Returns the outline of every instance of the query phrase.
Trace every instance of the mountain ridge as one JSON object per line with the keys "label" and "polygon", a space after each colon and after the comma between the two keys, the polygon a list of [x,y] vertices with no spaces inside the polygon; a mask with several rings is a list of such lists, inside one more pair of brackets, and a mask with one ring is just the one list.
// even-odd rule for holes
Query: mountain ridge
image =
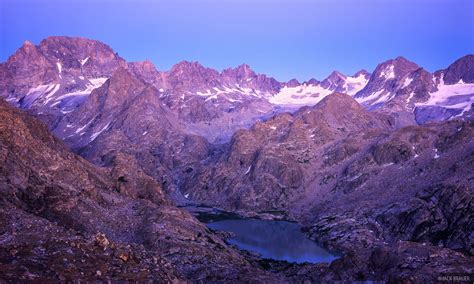
{"label": "mountain ridge", "polygon": [[[314,105],[326,96],[334,92],[344,92],[354,96],[358,101],[371,110],[389,113],[399,117],[399,125],[417,124],[427,121],[448,119],[455,116],[462,116],[470,111],[469,96],[464,98],[465,104],[459,109],[460,103],[452,102],[425,101],[438,89],[440,73],[448,72],[448,86],[451,82],[450,76],[455,72],[442,70],[420,77],[417,65],[400,56],[380,64],[372,74],[361,70],[352,76],[347,76],[335,71],[322,81],[312,79],[303,83],[293,80],[286,82],[280,82],[263,74],[256,74],[246,63],[219,71],[206,67],[197,62],[182,61],[176,64],[168,71],[160,71],[149,61],[126,63],[124,59],[117,56],[110,47],[102,43],[84,38],[51,37],[41,41],[39,46],[28,44],[21,48],[4,63],[0,65],[3,80],[0,84],[0,94],[9,101],[41,115],[48,124],[53,125],[58,122],[63,113],[71,112],[81,105],[94,88],[100,87],[116,68],[126,68],[131,70],[137,78],[155,87],[166,106],[179,114],[179,119],[194,125],[189,130],[206,137],[210,142],[225,142],[236,129],[246,127],[257,121],[284,110],[293,110],[305,105]],[[456,64],[465,69],[463,74],[469,74],[472,57],[468,55],[458,60],[445,70],[453,70]],[[34,64],[38,67],[22,71],[11,64]],[[462,82],[470,87],[463,86],[465,92],[473,92],[468,77],[465,83],[459,75],[456,83]],[[29,50],[33,60],[25,60],[22,50]],[[419,85],[404,96],[404,90],[415,84]],[[90,54],[93,49],[100,50],[98,54]],[[212,129],[219,131],[218,137],[213,133]],[[17,77],[20,85],[13,83]],[[406,103],[399,98],[405,97]],[[24,81],[26,75],[29,79]]]}

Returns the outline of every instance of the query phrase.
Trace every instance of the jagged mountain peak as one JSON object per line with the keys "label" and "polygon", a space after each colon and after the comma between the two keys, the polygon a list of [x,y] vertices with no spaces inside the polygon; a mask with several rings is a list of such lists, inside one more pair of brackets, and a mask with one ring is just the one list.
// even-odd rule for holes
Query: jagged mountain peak
{"label": "jagged mountain peak", "polygon": [[378,108],[384,105],[388,101],[392,100],[396,95],[399,86],[404,85],[404,83],[399,81],[406,79],[406,76],[419,68],[419,66],[403,57],[401,56],[391,59],[379,64],[371,75],[370,79],[365,87],[355,94],[355,98],[361,103],[372,108]]}
{"label": "jagged mountain peak", "polygon": [[397,77],[403,76],[410,72],[411,72],[419,68],[419,67],[416,63],[412,62],[401,56],[399,56],[394,59],[390,59],[378,65],[374,71],[372,76],[380,77],[383,79],[393,79]]}
{"label": "jagged mountain peak", "polygon": [[[126,66],[125,60],[119,56],[111,47],[99,41],[80,37],[52,36],[42,40],[38,45],[34,45],[30,42],[26,42],[15,54],[8,59],[8,65],[24,66],[25,70],[16,68],[16,72],[35,73],[34,75],[49,73],[57,73],[55,80],[58,81],[67,77],[71,80],[84,77],[89,77],[96,78],[106,76],[110,76],[117,67],[122,66]],[[26,65],[32,65],[36,66],[36,70],[27,70]],[[37,84],[35,81],[32,85]],[[47,76],[53,77],[51,74]]]}
{"label": "jagged mountain peak", "polygon": [[341,81],[345,80],[347,77],[347,76],[336,70],[333,70],[322,82],[322,84],[327,85],[336,84]]}
{"label": "jagged mountain peak", "polygon": [[444,83],[451,85],[451,84],[455,84],[460,82],[467,83],[474,83],[474,54],[470,54],[460,58],[453,63],[445,70],[444,75]]}
{"label": "jagged mountain peak", "polygon": [[292,79],[290,80],[286,83],[285,84],[286,86],[291,87],[296,87],[300,85],[301,83],[296,79]]}
{"label": "jagged mountain peak", "polygon": [[228,68],[224,69],[221,73],[222,76],[229,79],[233,79],[237,81],[238,82],[253,78],[257,75],[256,74],[249,65],[244,63],[234,68]]}
{"label": "jagged mountain peak", "polygon": [[174,89],[178,94],[184,91],[204,91],[218,85],[220,73],[211,68],[207,68],[196,61],[182,61],[172,67],[170,71],[164,72],[163,77],[164,85],[168,88]]}
{"label": "jagged mountain peak", "polygon": [[142,61],[130,62],[130,64],[139,65],[137,66],[142,66],[148,69],[156,69],[155,65],[150,61],[152,60],[146,59]]}
{"label": "jagged mountain peak", "polygon": [[240,71],[241,71],[245,73],[252,74],[250,73],[254,73],[254,72],[250,66],[248,64],[244,63],[239,65],[235,68],[233,69]]}
{"label": "jagged mountain peak", "polygon": [[391,65],[403,67],[410,67],[413,69],[420,67],[415,63],[402,56],[398,56],[395,58],[389,59],[379,65]]}
{"label": "jagged mountain peak", "polygon": [[179,86],[184,86],[187,88],[201,89],[207,85],[213,85],[217,84],[217,81],[220,74],[214,69],[203,66],[202,64],[196,61],[182,61],[172,67],[170,71],[166,72],[168,76],[167,80],[169,80],[172,86],[178,87]]}
{"label": "jagged mountain peak", "polygon": [[181,71],[184,72],[192,70],[198,70],[211,69],[204,66],[199,62],[197,61],[192,61],[184,60],[172,66],[170,73],[181,72]]}
{"label": "jagged mountain peak", "polygon": [[116,69],[109,80],[114,83],[118,82],[123,83],[128,83],[136,80],[136,77],[132,74],[128,68],[124,67],[120,67]]}
{"label": "jagged mountain peak", "polygon": [[108,60],[115,58],[124,61],[111,47],[104,43],[96,40],[86,38],[78,37],[52,36],[41,41],[38,46],[46,56],[53,57],[66,61],[75,60],[81,65],[84,65],[91,58],[97,59],[100,63],[101,60]]}
{"label": "jagged mountain peak", "polygon": [[369,78],[371,74],[367,71],[364,69],[362,69],[358,71],[351,77],[357,77],[362,76],[366,78]]}
{"label": "jagged mountain peak", "polygon": [[40,41],[39,45],[45,45],[57,43],[66,44],[76,44],[76,45],[80,44],[84,44],[87,42],[93,42],[103,44],[103,43],[92,39],[80,37],[62,36],[50,36],[45,38]]}
{"label": "jagged mountain peak", "polygon": [[40,52],[35,45],[31,42],[27,40],[26,40],[20,48],[19,48],[10,56],[9,57],[6,62],[8,64],[15,64],[15,61],[21,60],[23,56],[27,55],[30,56],[34,54],[40,55]]}
{"label": "jagged mountain peak", "polygon": [[342,78],[343,79],[347,77],[347,76],[336,70],[333,70],[330,74],[326,79],[338,78]]}
{"label": "jagged mountain peak", "polygon": [[397,62],[410,62],[408,59],[403,56],[399,56],[401,55],[397,56],[396,58],[392,59]]}
{"label": "jagged mountain peak", "polygon": [[313,78],[309,79],[310,80],[304,82],[304,84],[311,85],[316,85],[320,83],[320,81],[314,78]]}
{"label": "jagged mountain peak", "polygon": [[34,44],[28,40],[25,40],[23,44],[23,46],[34,46]]}
{"label": "jagged mountain peak", "polygon": [[103,47],[108,49],[112,51],[112,48],[108,45],[101,41],[96,40],[88,38],[81,37],[61,36],[50,36],[40,41],[39,46],[56,45],[62,45],[71,47],[76,46],[86,46]]}
{"label": "jagged mountain peak", "polygon": [[332,91],[342,91],[342,86],[346,80],[347,76],[338,71],[335,70],[331,72],[329,76],[324,79],[321,83],[321,86],[326,89],[328,89]]}
{"label": "jagged mountain peak", "polygon": [[147,59],[147,60],[135,62],[130,62],[127,64],[128,66],[133,72],[137,73],[143,77],[148,78],[153,81],[152,79],[154,79],[153,77],[158,75],[159,73],[155,66],[151,61]]}
{"label": "jagged mountain peak", "polygon": [[383,68],[389,66],[399,67],[403,67],[415,69],[419,66],[415,63],[402,56],[396,56],[398,57],[388,59],[378,64],[373,73],[375,73],[377,69]]}
{"label": "jagged mountain peak", "polygon": [[153,85],[157,87],[163,87],[162,77],[163,73],[158,71],[155,66],[150,60],[146,59],[147,60],[136,62],[131,62],[127,63],[129,70],[135,74],[139,78],[145,82]]}

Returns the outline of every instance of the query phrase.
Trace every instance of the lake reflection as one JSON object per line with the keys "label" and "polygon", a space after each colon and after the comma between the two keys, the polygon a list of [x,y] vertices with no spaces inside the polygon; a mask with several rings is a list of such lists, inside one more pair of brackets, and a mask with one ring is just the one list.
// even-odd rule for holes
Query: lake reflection
{"label": "lake reflection", "polygon": [[251,219],[241,219],[237,220],[229,220],[219,221],[207,224],[211,229],[232,232],[236,235],[228,240],[228,242],[235,245],[241,249],[256,252],[262,255],[263,258],[268,258],[276,260],[285,260],[289,262],[301,263],[308,262],[313,263],[330,262],[338,257],[309,239],[301,232],[301,226],[295,223],[283,221],[278,221]]}

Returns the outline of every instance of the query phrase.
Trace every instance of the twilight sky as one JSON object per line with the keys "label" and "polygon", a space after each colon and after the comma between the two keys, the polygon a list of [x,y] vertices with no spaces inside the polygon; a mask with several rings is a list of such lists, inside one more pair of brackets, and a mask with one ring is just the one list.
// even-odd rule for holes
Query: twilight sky
{"label": "twilight sky", "polygon": [[0,0],[0,61],[4,62],[26,39],[36,44],[49,35],[81,36],[99,40],[109,45],[128,61],[152,60],[159,70],[167,70],[174,64],[183,60],[198,61],[204,65],[218,69],[248,63],[257,73],[264,73],[280,80],[317,78],[322,79],[335,69],[350,75],[362,68],[372,71],[379,62],[401,55],[432,71],[443,68],[465,54],[474,53],[474,0],[161,0]]}

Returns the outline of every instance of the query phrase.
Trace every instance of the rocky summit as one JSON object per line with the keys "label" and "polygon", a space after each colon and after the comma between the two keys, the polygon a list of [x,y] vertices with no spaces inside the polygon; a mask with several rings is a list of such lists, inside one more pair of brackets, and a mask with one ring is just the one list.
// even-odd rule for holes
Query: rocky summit
{"label": "rocky summit", "polygon": [[[44,39],[37,46],[27,41],[0,66],[0,279],[9,282],[37,281],[250,282],[276,283],[377,281],[412,283],[431,283],[447,275],[474,275],[474,55],[466,55],[445,68],[432,73],[403,57],[387,60],[370,72],[362,70],[351,76],[334,71],[325,79],[292,80],[281,82],[244,64],[219,71],[196,62],[183,61],[166,70],[158,70],[150,61],[128,62],[105,44],[91,39],[55,36]],[[284,220],[298,223],[306,236],[337,256],[331,263],[318,262],[295,263],[263,258],[251,249],[243,250],[233,241],[233,233],[212,230],[205,225],[206,218]]]}

